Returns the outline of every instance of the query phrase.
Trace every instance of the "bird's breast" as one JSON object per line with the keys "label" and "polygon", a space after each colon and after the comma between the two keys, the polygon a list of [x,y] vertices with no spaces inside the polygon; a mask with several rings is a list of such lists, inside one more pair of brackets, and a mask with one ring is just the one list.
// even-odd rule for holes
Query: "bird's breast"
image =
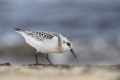
{"label": "bird's breast", "polygon": [[42,46],[38,46],[40,47],[39,50],[40,51],[44,53],[61,53],[60,49],[59,51],[58,43],[56,39],[52,39],[54,40],[47,40],[42,42]]}

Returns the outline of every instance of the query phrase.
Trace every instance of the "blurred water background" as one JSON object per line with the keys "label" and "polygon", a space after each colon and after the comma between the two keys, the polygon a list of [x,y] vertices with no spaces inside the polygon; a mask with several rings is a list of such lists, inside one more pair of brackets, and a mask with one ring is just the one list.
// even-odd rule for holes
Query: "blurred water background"
{"label": "blurred water background", "polygon": [[[78,58],[76,60],[69,51],[64,53],[65,54],[52,54],[52,52],[49,56],[54,65],[55,64],[60,64],[81,65],[113,65],[120,64],[120,0],[0,0],[0,63],[4,63],[8,62],[14,65],[30,64],[35,63],[35,56],[34,54],[36,50],[31,47],[27,44],[25,42],[24,38],[20,35],[12,30],[16,27],[32,31],[37,31],[42,30],[47,31],[51,31],[63,34],[64,36],[68,37],[72,40],[73,44],[73,48]],[[44,54],[39,54],[39,62],[42,63],[48,64],[49,63],[46,59]]]}

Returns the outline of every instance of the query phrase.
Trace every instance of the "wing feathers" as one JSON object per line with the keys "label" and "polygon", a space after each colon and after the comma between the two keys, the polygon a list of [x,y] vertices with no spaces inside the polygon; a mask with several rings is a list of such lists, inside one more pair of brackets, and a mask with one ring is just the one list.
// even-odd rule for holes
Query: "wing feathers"
{"label": "wing feathers", "polygon": [[56,36],[57,37],[60,35],[58,34],[53,32],[41,31],[33,32],[24,30],[17,28],[13,29],[17,32],[20,32],[25,33],[25,34],[30,36],[38,40],[42,41],[46,39],[51,39]]}

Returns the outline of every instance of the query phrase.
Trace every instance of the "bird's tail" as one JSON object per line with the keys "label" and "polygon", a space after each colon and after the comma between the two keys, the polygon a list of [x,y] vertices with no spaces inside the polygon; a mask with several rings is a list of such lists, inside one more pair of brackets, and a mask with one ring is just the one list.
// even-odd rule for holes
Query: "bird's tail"
{"label": "bird's tail", "polygon": [[25,30],[17,28],[12,29],[17,32],[24,32]]}

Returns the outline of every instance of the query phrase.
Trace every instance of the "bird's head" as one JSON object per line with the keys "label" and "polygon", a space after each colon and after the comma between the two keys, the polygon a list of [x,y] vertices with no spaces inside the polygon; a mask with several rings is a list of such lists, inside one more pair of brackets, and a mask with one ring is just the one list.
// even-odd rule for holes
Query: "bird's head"
{"label": "bird's head", "polygon": [[74,52],[72,47],[72,43],[71,40],[67,39],[69,38],[64,37],[62,42],[63,44],[64,49],[65,51],[70,50],[70,51],[73,55],[76,59],[77,58]]}

